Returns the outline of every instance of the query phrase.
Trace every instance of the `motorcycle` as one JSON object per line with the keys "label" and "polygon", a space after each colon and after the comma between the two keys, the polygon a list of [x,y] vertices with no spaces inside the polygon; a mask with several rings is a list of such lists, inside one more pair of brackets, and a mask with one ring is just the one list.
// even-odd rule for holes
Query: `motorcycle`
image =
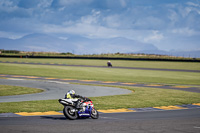
{"label": "motorcycle", "polygon": [[58,102],[64,106],[63,113],[67,119],[74,120],[78,118],[88,118],[90,117],[94,119],[98,119],[99,115],[98,111],[95,109],[93,104],[91,100],[90,99],[86,101],[81,101],[80,108],[76,108],[77,101],[78,102],[80,101],[77,99],[59,99]]}

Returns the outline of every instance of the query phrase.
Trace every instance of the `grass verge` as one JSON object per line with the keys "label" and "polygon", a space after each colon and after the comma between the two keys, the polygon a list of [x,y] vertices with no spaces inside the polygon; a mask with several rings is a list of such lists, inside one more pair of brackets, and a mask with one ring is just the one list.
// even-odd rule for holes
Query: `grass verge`
{"label": "grass verge", "polygon": [[27,94],[38,93],[45,91],[43,90],[34,88],[26,87],[16,86],[4,85],[0,85],[0,96],[4,96],[17,95]]}
{"label": "grass verge", "polygon": [[200,80],[200,73],[186,72],[163,71],[161,71],[141,70],[123,69],[101,68],[76,67],[61,66],[35,65],[30,65],[12,64],[0,63],[0,74],[21,75],[31,76],[46,77],[63,79],[67,78],[72,79],[91,80],[106,81],[125,82],[140,83],[152,83],[175,84],[200,85],[199,78]]}
{"label": "grass verge", "polygon": [[[187,92],[178,90],[172,90],[153,88],[139,88],[131,87],[113,86],[109,86],[112,87],[118,87],[124,89],[128,89],[133,91],[133,93],[122,95],[109,96],[95,97],[91,97],[96,109],[109,109],[130,108],[139,108],[150,107],[161,106],[178,105],[195,103],[200,102],[200,94],[198,93]],[[60,111],[64,108],[63,107],[62,105],[58,103],[58,100],[44,100],[40,101],[34,101],[16,102],[4,103],[0,103],[0,113],[13,112],[35,112],[56,111]]]}
{"label": "grass verge", "polygon": [[[176,69],[195,70],[200,70],[200,64],[198,61],[197,63],[193,62],[173,62],[165,61],[167,62],[159,61],[135,61],[115,60],[111,60],[113,66],[124,67],[136,67],[147,68],[151,68],[170,69]],[[13,62],[17,62],[36,63],[40,63],[55,64],[59,64],[76,65],[81,65],[100,66],[107,66],[107,61],[109,60],[104,60],[86,59],[46,59],[28,58],[0,58],[0,61],[7,62],[5,61]]]}

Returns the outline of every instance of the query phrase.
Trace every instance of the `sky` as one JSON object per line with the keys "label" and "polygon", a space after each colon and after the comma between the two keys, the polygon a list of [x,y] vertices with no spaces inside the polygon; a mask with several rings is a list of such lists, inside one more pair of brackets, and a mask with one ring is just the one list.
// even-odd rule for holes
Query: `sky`
{"label": "sky", "polygon": [[18,39],[26,35],[37,33],[52,35],[64,40],[67,40],[67,34],[80,35],[89,38],[101,39],[117,37],[123,37],[145,43],[151,43],[161,50],[183,50],[187,51],[194,50],[200,50],[200,0],[0,0],[0,37],[14,39]]}

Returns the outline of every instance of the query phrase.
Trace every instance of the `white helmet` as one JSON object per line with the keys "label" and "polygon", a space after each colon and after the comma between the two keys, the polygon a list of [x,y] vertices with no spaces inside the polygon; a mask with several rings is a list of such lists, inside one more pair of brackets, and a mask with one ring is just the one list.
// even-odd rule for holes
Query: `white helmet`
{"label": "white helmet", "polygon": [[74,90],[69,90],[68,92],[69,94],[73,94],[74,96],[75,92]]}

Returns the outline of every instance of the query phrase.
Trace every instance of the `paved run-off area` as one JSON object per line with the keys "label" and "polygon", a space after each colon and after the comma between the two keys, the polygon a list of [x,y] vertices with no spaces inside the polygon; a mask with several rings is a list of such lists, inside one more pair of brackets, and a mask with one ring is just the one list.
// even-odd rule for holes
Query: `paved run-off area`
{"label": "paved run-off area", "polygon": [[67,91],[72,89],[76,91],[77,94],[88,97],[108,96],[111,95],[118,95],[131,93],[132,91],[124,89],[117,88],[111,87],[94,86],[84,85],[70,84],[66,82],[55,81],[49,80],[30,80],[18,79],[14,78],[16,79],[0,79],[0,84],[7,85],[20,86],[36,88],[40,89],[44,89],[45,91],[41,93],[29,94],[23,95],[5,96],[1,96],[0,98],[0,102],[12,102],[27,101],[40,100],[59,99],[64,97]]}

